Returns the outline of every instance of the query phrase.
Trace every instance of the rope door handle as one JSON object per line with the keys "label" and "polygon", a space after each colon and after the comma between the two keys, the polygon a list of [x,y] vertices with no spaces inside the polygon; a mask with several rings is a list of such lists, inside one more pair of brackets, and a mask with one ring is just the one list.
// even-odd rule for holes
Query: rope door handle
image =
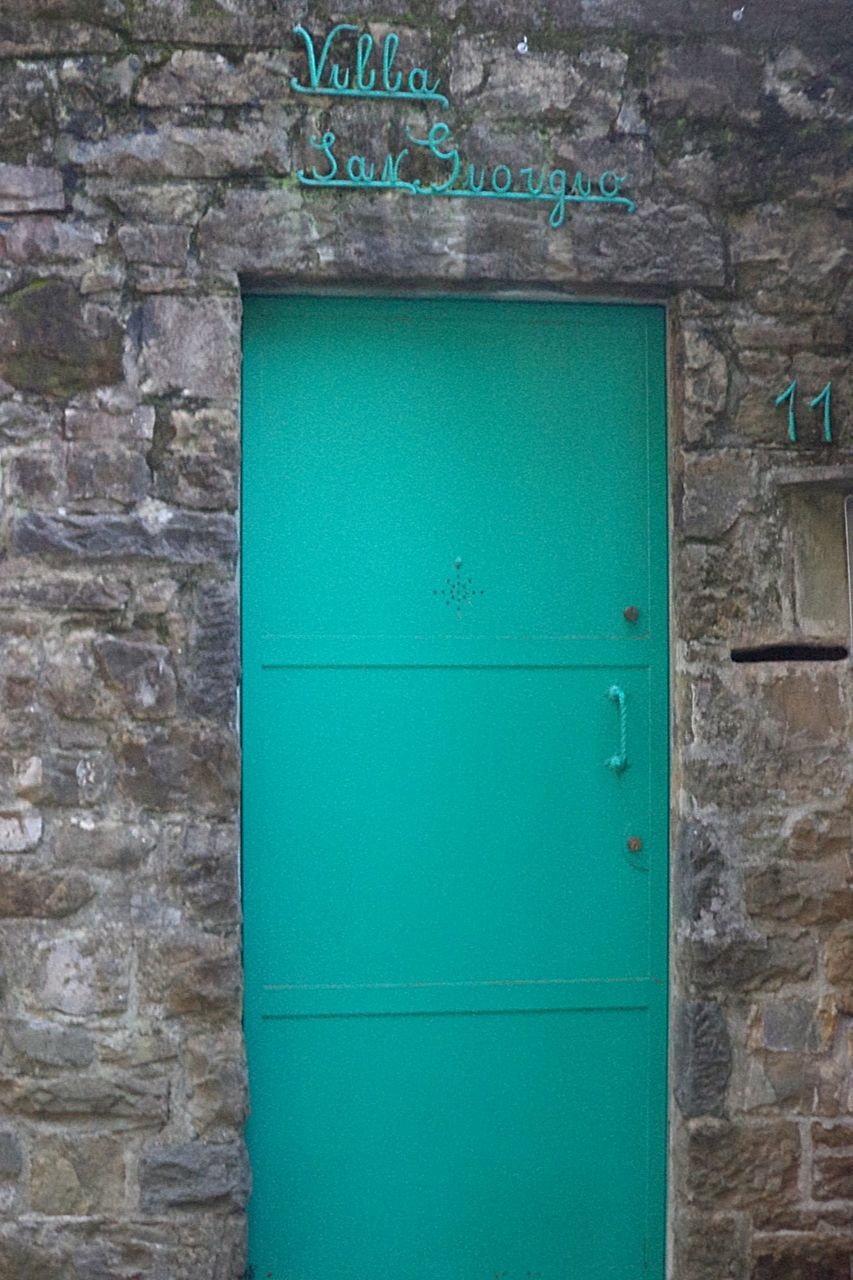
{"label": "rope door handle", "polygon": [[624,690],[619,686],[614,684],[610,688],[607,695],[609,699],[617,704],[619,720],[619,750],[604,763],[617,774],[621,773],[628,767],[627,746],[627,724],[626,695]]}

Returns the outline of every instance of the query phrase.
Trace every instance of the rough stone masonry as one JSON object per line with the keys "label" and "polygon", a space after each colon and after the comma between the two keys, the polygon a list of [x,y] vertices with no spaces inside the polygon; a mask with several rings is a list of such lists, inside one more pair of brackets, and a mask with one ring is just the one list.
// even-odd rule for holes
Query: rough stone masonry
{"label": "rough stone masonry", "polygon": [[[849,1280],[853,1227],[851,803],[849,663],[811,660],[733,663],[731,649],[800,644],[849,645],[841,504],[853,484],[850,369],[851,30],[848,0],[452,0],[353,0],[345,8],[254,0],[0,0],[0,645],[0,896],[3,1018],[0,1056],[0,1275],[6,1280],[235,1280],[242,1275],[247,1166],[241,1135],[247,1099],[240,1024],[236,589],[241,289],[344,284],[382,289],[559,290],[570,296],[666,301],[670,315],[673,689],[671,1275],[679,1280]],[[389,30],[449,87],[454,135],[472,160],[629,172],[637,212],[629,217],[576,212],[558,232],[531,206],[306,190],[295,181],[311,135],[326,127],[328,102],[300,99],[289,84],[305,60],[290,31],[299,20],[318,33],[341,19]],[[335,119],[356,150],[400,128],[393,108],[336,104]],[[802,390],[796,444],[772,400],[796,377]],[[833,442],[806,403],[831,380]]]}

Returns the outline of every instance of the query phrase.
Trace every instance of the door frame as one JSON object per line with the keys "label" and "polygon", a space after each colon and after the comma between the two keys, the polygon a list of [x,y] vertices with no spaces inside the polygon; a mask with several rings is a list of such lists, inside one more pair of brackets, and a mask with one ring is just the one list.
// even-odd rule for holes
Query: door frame
{"label": "door frame", "polygon": [[[294,279],[256,280],[248,272],[241,275],[241,302],[245,296],[285,297],[289,296],[418,300],[424,299],[551,303],[557,305],[656,307],[664,311],[664,422],[666,469],[665,484],[667,497],[665,563],[667,582],[667,756],[666,760],[668,807],[667,838],[666,969],[667,973],[666,1058],[666,1105],[663,1140],[666,1144],[665,1171],[664,1276],[671,1280],[673,1263],[676,1174],[674,1145],[675,1117],[673,1039],[675,978],[674,971],[674,891],[675,861],[673,855],[678,810],[676,788],[678,736],[676,732],[674,600],[673,555],[674,466],[673,459],[675,415],[679,391],[672,356],[677,332],[671,296],[567,291],[551,286],[488,285],[474,290],[468,283],[437,284],[420,282],[389,288],[345,280],[321,284]],[[238,637],[242,647],[242,609],[241,557],[237,557]],[[242,806],[243,780],[241,771],[240,796],[241,841],[238,857],[241,903],[243,898]],[[243,741],[242,697],[238,702],[238,734]],[[242,547],[242,505],[238,506],[239,543]],[[240,439],[242,432],[242,390],[240,394]],[[242,460],[237,467],[242,486]]]}

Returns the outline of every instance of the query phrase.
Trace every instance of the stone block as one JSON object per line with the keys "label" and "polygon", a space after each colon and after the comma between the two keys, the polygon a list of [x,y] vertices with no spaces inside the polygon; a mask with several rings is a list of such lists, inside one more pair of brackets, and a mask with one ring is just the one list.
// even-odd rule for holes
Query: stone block
{"label": "stone block", "polygon": [[139,945],[141,961],[139,982],[141,999],[160,1010],[168,1017],[182,1018],[196,1015],[209,1019],[232,1018],[239,1009],[242,979],[239,949],[232,940],[201,933],[163,936],[154,941],[147,939]]}
{"label": "stone block", "polygon": [[58,1245],[55,1241],[28,1239],[30,1233],[21,1231],[20,1223],[11,1228],[7,1226],[0,1228],[0,1274],[10,1280],[68,1280],[71,1264],[67,1246]]}
{"label": "stone block", "polygon": [[235,825],[228,823],[193,823],[168,828],[164,842],[165,872],[167,884],[182,916],[186,914],[204,927],[238,924],[240,917],[239,853],[239,831]]}
{"label": "stone block", "polygon": [[838,857],[821,863],[806,863],[774,862],[767,866],[750,869],[745,873],[745,899],[751,917],[764,920],[791,921],[803,926],[842,921],[853,916],[853,890],[846,858]]}
{"label": "stone block", "polygon": [[853,1237],[817,1233],[812,1236],[776,1237],[758,1236],[754,1239],[749,1280],[849,1280],[851,1254],[853,1250]]}
{"label": "stone block", "polygon": [[129,941],[125,931],[115,923],[111,928],[101,927],[84,937],[68,936],[44,941],[37,947],[34,966],[32,958],[28,959],[26,974],[20,974],[20,981],[40,1013],[49,1010],[76,1017],[108,1016],[125,1013],[128,1005],[130,960]]}
{"label": "stone block", "polygon": [[158,719],[175,715],[177,684],[170,651],[164,646],[140,639],[103,636],[96,640],[94,645],[97,662],[106,681],[120,692],[128,709],[134,716],[144,719]]}
{"label": "stone block", "polygon": [[688,1214],[680,1213],[674,1228],[672,1280],[746,1280],[745,1236],[744,1225],[738,1218],[726,1215],[703,1213]]}
{"label": "stone block", "polygon": [[835,1125],[813,1124],[810,1129],[814,1154],[813,1183],[813,1197],[817,1200],[853,1200],[853,1124],[839,1124]]}
{"label": "stone block", "polygon": [[235,300],[215,297],[192,299],[163,296],[150,299],[143,305],[140,324],[142,383],[145,393],[159,395],[175,394],[206,399],[236,400],[239,386],[240,350],[239,310]]}
{"label": "stone block", "polygon": [[58,169],[26,165],[0,163],[0,213],[11,214],[65,209],[65,196],[62,175]]}
{"label": "stone block", "polygon": [[646,80],[645,89],[654,114],[666,117],[705,117],[717,124],[722,120],[757,123],[763,94],[762,68],[758,58],[749,55],[734,42],[703,41],[673,44],[665,48],[654,61]]}
{"label": "stone block", "polygon": [[0,376],[19,389],[51,395],[69,395],[86,389],[115,384],[122,376],[122,334],[114,317],[108,311],[85,304],[73,285],[56,279],[40,279],[6,296],[0,309]]}
{"label": "stone block", "polygon": [[241,1130],[245,1120],[247,1108],[246,1073],[242,1043],[237,1035],[192,1036],[187,1045],[185,1059],[189,1088],[187,1107],[195,1135],[208,1141],[221,1140]]}
{"label": "stone block", "polygon": [[129,224],[118,229],[118,237],[128,262],[160,266],[183,267],[187,259],[191,229],[170,224],[159,224],[139,225]]}
{"label": "stone block", "polygon": [[752,936],[693,941],[683,944],[677,959],[678,968],[695,993],[725,993],[777,992],[788,984],[806,981],[813,977],[817,967],[817,950],[814,938],[806,930],[796,934],[767,938]]}
{"label": "stone block", "polygon": [[750,463],[746,457],[728,454],[690,457],[685,460],[683,479],[683,495],[680,506],[680,514],[676,512],[676,524],[685,537],[705,541],[717,541],[728,531],[751,502],[756,486]]}
{"label": "stone block", "polygon": [[192,49],[175,51],[164,64],[151,70],[137,85],[135,97],[140,104],[151,107],[186,107],[190,105],[230,106],[256,104],[287,98],[290,94],[290,79],[293,72],[288,59],[280,55],[257,52],[249,52],[240,60],[231,59],[218,52]]}
{"label": "stone block", "polygon": [[32,1156],[30,1198],[34,1212],[50,1215],[89,1215],[98,1214],[117,1215],[122,1209],[125,1189],[124,1144],[119,1138],[87,1135],[41,1136],[35,1142]]}
{"label": "stone block", "polygon": [[825,956],[826,975],[829,981],[836,989],[840,1007],[848,1014],[853,1014],[853,922],[848,920],[840,924],[832,933],[826,943]]}
{"label": "stone block", "polygon": [[[37,154],[51,136],[56,125],[51,98],[51,67],[37,62],[17,62],[8,60],[0,86],[0,117],[4,122],[3,142],[5,155],[10,158]],[[12,187],[16,185],[15,171],[23,169],[25,173],[33,166],[7,165],[12,171]],[[54,182],[48,182],[47,192],[55,193]],[[13,197],[16,203],[21,202],[19,195]]]}
{"label": "stone block", "polygon": [[78,508],[98,510],[110,507],[130,507],[144,500],[151,488],[151,476],[143,451],[111,447],[103,448],[75,444],[68,447],[65,476],[69,503]]}
{"label": "stone block", "polygon": [[100,409],[76,405],[67,407],[64,413],[64,437],[74,443],[87,442],[108,450],[117,446],[122,446],[137,450],[142,450],[142,441],[149,445],[152,440],[155,421],[155,409],[149,405],[141,405],[127,413],[106,412]]}
{"label": "stone block", "polygon": [[0,1130],[0,1181],[6,1182],[13,1181],[19,1177],[23,1168],[23,1155],[20,1141],[18,1135],[10,1130]]}
{"label": "stone block", "polygon": [[29,1117],[45,1120],[69,1122],[88,1121],[95,1119],[109,1120],[115,1130],[142,1127],[160,1127],[166,1122],[169,1112],[169,1091],[167,1081],[155,1075],[132,1075],[126,1072],[112,1076],[89,1076],[76,1072],[34,1078],[20,1075],[0,1077],[0,1085],[11,1109]]}
{"label": "stone block", "polygon": [[237,742],[233,734],[215,727],[181,724],[169,732],[157,731],[144,736],[139,733],[126,735],[118,741],[119,785],[122,792],[137,803],[156,810],[201,811],[230,818],[236,811],[239,789]]}
{"label": "stone block", "polygon": [[0,245],[4,256],[8,262],[24,265],[33,263],[60,262],[74,263],[94,257],[97,251],[106,241],[108,232],[105,228],[85,222],[45,215],[14,219],[6,224],[0,223]]}
{"label": "stone block", "polygon": [[124,559],[160,559],[183,564],[232,563],[236,552],[236,531],[233,517],[157,509],[149,517],[108,515],[50,516],[33,513],[21,516],[16,520],[13,535],[16,550],[22,555],[53,556],[85,560]]}
{"label": "stone block", "polygon": [[794,1200],[797,1194],[800,1147],[799,1131],[796,1124],[780,1121],[748,1126],[700,1120],[690,1129],[687,1141],[687,1191],[691,1202],[707,1209],[748,1209],[759,1205]]}
{"label": "stone block", "polygon": [[62,492],[64,478],[61,456],[42,450],[33,450],[17,454],[11,459],[8,468],[9,486],[12,496],[24,506],[51,504],[55,506]]}
{"label": "stone block", "polygon": [[28,574],[20,567],[13,579],[0,580],[0,602],[3,606],[50,610],[61,614],[66,612],[102,614],[124,610],[130,593],[128,584],[115,577],[93,573],[84,576],[52,573],[42,565],[34,567],[36,573]]}
{"label": "stone block", "polygon": [[20,1060],[24,1068],[41,1067],[86,1067],[94,1061],[95,1047],[91,1035],[82,1027],[37,1021],[13,1021],[7,1025],[7,1041],[16,1058]]}
{"label": "stone block", "polygon": [[761,1045],[770,1051],[791,1053],[818,1052],[826,1049],[821,1032],[817,1008],[814,1002],[800,999],[768,1000],[761,1011]]}
{"label": "stone block", "polygon": [[58,919],[73,915],[94,898],[96,891],[95,886],[81,873],[71,871],[66,873],[30,870],[25,867],[17,868],[0,866],[0,917],[21,918]]}
{"label": "stone block", "polygon": [[255,116],[237,122],[234,127],[223,127],[214,122],[199,127],[166,121],[156,131],[115,132],[101,139],[69,139],[63,148],[68,161],[89,174],[112,175],[116,178],[149,182],[168,179],[233,177],[240,174],[262,178],[287,175],[291,168],[290,132],[293,122],[293,108],[289,105],[265,107],[262,119]]}
{"label": "stone block", "polygon": [[788,850],[791,856],[800,859],[827,859],[846,854],[853,843],[853,803],[846,803],[841,811],[830,809],[815,809],[808,813],[794,815],[785,825],[784,834],[788,842]]}
{"label": "stone block", "polygon": [[766,686],[768,712],[780,725],[784,745],[791,747],[807,746],[813,743],[823,745],[837,740],[848,729],[843,684],[835,671],[821,672],[789,671],[780,675]]}
{"label": "stone block", "polygon": [[190,628],[187,659],[189,665],[188,680],[191,703],[198,714],[211,717],[224,724],[234,723],[236,715],[236,701],[239,676],[238,605],[236,586],[231,580],[201,583],[197,590]]}
{"label": "stone block", "polygon": [[0,809],[0,853],[21,853],[36,848],[42,837],[43,823],[41,815],[29,809]]}
{"label": "stone block", "polygon": [[158,825],[144,820],[111,821],[98,817],[73,815],[64,822],[56,823],[53,830],[53,851],[56,862],[74,864],[84,868],[95,868],[125,872],[136,870],[143,865],[157,844],[159,836]]}
{"label": "stone block", "polygon": [[56,750],[41,756],[28,756],[17,759],[15,766],[15,788],[18,796],[29,801],[46,805],[75,806],[96,804],[105,797],[112,783],[114,772],[111,759],[106,753],[95,750],[85,751],[66,751]]}
{"label": "stone block", "polygon": [[692,1002],[680,1001],[676,1007],[673,1033],[674,1087],[676,1100],[683,1115],[690,1117],[705,1115],[721,1116],[724,1110],[728,1083],[732,1067],[732,1050],[726,1019],[721,1007],[714,1001]]}
{"label": "stone block", "polygon": [[250,1180],[247,1156],[242,1143],[205,1144],[196,1142],[173,1146],[149,1147],[141,1157],[139,1175],[142,1208],[146,1213],[161,1214],[176,1209],[190,1211],[217,1209],[224,1210],[242,1209],[248,1197]]}

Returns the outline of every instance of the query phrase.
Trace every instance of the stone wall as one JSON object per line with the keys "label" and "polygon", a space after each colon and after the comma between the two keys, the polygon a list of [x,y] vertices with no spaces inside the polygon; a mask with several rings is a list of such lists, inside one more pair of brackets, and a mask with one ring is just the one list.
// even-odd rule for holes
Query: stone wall
{"label": "stone wall", "polygon": [[[0,817],[3,1030],[0,1042],[0,1276],[16,1280],[235,1280],[243,1271],[245,1081],[240,1029],[236,589],[240,288],[335,284],[469,290],[552,288],[572,295],[667,300],[670,310],[674,706],[671,1273],[680,1280],[849,1280],[853,1205],[850,1082],[853,946],[847,861],[851,850],[850,692],[846,662],[732,663],[730,649],[807,640],[847,645],[840,494],[853,486],[849,336],[850,89],[848,0],[683,0],[355,1],[345,10],[241,0],[0,0],[0,470],[2,474]],[[298,19],[317,32],[341,18],[388,27],[450,87],[453,133],[471,160],[628,172],[636,214],[579,210],[557,231],[532,207],[303,190],[295,180],[310,135],[330,126],[364,151],[399,136],[400,106],[306,104],[289,86],[304,59],[289,34]],[[802,388],[797,445],[772,400],[796,375]],[[832,379],[835,442],[827,446],[807,401]]]}

